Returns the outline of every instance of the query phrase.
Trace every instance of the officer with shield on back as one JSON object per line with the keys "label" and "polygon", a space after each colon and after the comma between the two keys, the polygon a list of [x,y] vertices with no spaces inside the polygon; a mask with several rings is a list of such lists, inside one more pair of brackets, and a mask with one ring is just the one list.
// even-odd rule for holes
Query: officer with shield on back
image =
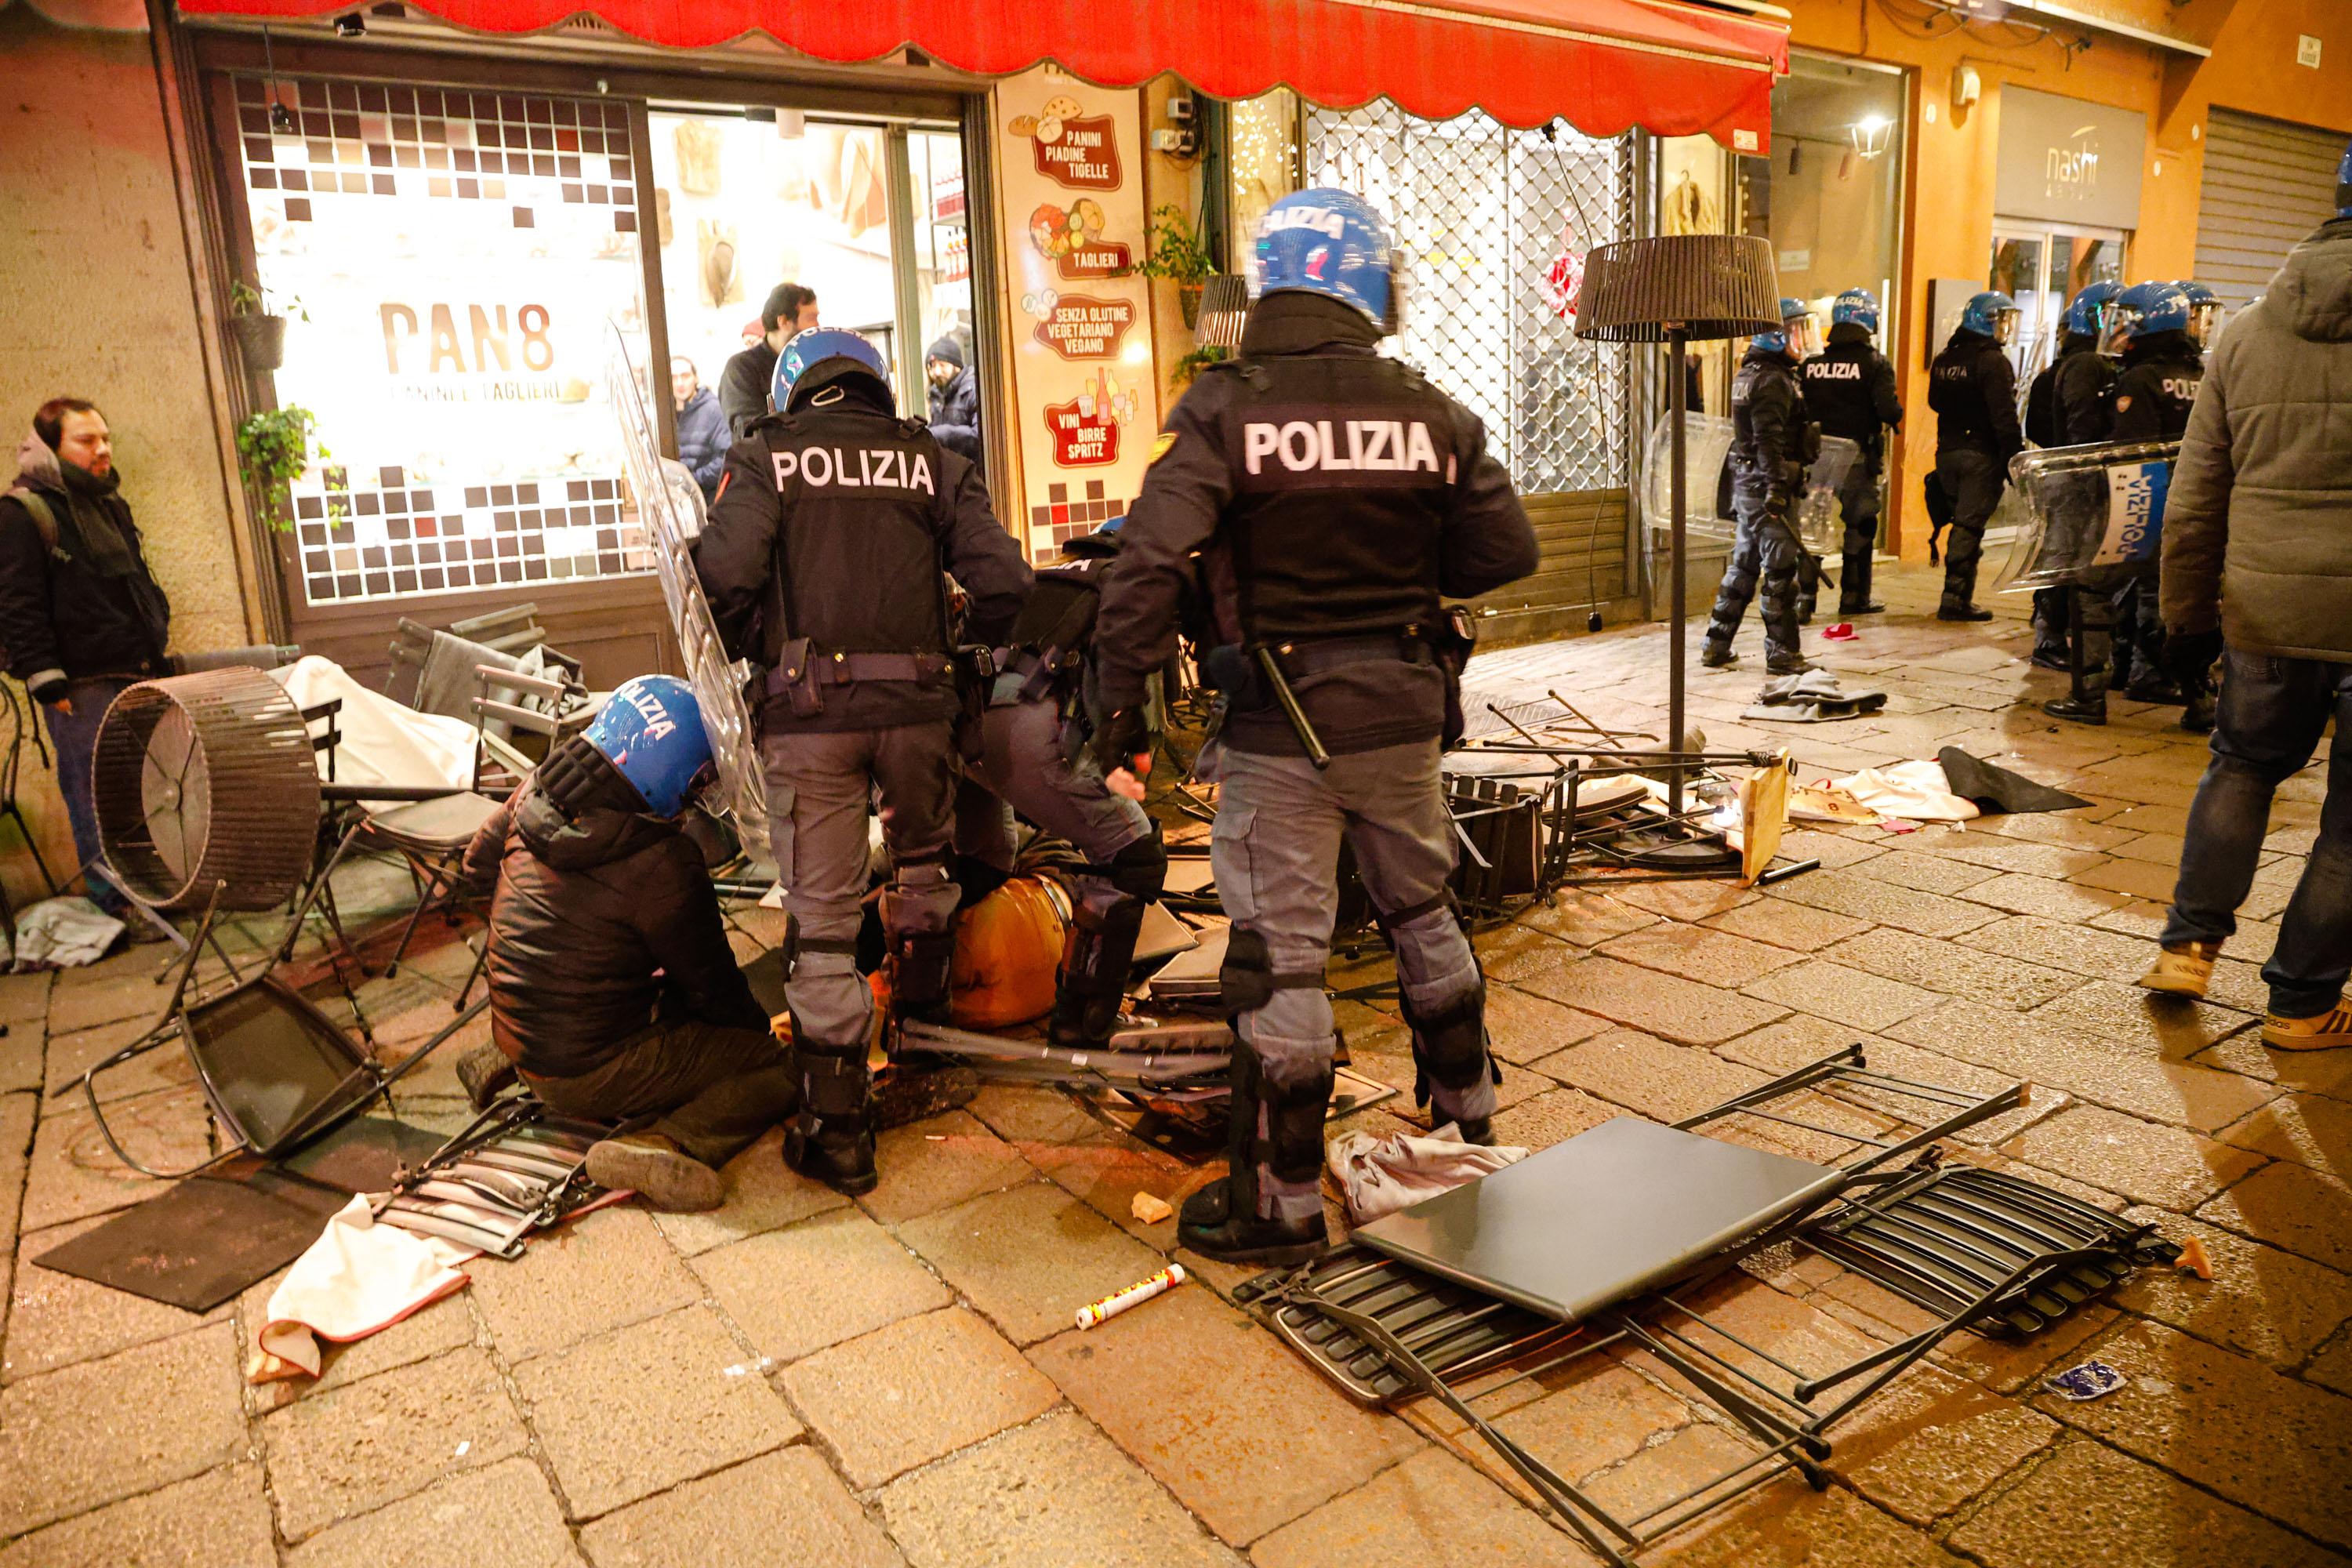
{"label": "officer with shield on back", "polygon": [[772,819],[771,834],[789,917],[786,993],[803,1105],[786,1137],[786,1158],[795,1169],[854,1194],[876,1184],[867,1060],[873,999],[854,962],[866,877],[868,803],[877,795],[891,878],[880,899],[894,1012],[935,1016],[946,1006],[958,890],[949,868],[953,821],[953,720],[959,710],[957,628],[951,625],[948,574],[969,595],[962,640],[992,647],[1003,639],[1030,589],[1033,575],[971,463],[941,447],[919,420],[898,417],[882,357],[857,333],[818,328],[789,340],[776,362],[772,414],[754,423],[731,450],[694,560],[729,656],[750,658],[766,672],[754,696]]}
{"label": "officer with shield on back", "polygon": [[1103,584],[1115,568],[1121,531],[1109,527],[1065,545],[1066,561],[1036,572],[1035,585],[994,662],[976,755],[966,756],[966,770],[994,799],[965,800],[959,811],[958,847],[1007,872],[1013,858],[1005,807],[1077,848],[1087,862],[1068,878],[1072,906],[1048,1027],[1049,1042],[1072,1049],[1101,1049],[1115,1028],[1146,909],[1163,890],[1168,861],[1157,825],[1138,801],[1112,791],[1085,745],[1087,718],[1083,699]]}
{"label": "officer with shield on back", "polygon": [[[2068,696],[2043,703],[2046,713],[2079,723],[2105,724],[2108,685],[2116,674],[2125,678],[2126,696],[2144,702],[2188,702],[2183,726],[2211,726],[2204,676],[2193,673],[2187,691],[2166,678],[2157,592],[2158,563],[2151,561],[2096,569],[2076,588],[2082,603],[2081,667]],[[2168,282],[2148,282],[2121,291],[2105,310],[2102,348],[2121,359],[2112,388],[2103,439],[2119,444],[2177,441],[2185,430],[2203,368],[2190,331],[2192,309],[2187,292]]]}
{"label": "officer with shield on back", "polygon": [[[1843,526],[1839,614],[1842,617],[1883,612],[1885,605],[1870,600],[1886,429],[1901,430],[1904,415],[1893,367],[1874,343],[1881,323],[1878,302],[1869,290],[1858,288],[1843,291],[1832,303],[1828,347],[1801,364],[1801,380],[1806,409],[1823,435],[1853,440],[1861,449],[1861,461],[1847,470],[1837,493]],[[1810,593],[1801,605],[1801,621],[1811,602]]]}
{"label": "officer with shield on back", "polygon": [[1535,534],[1477,417],[1377,347],[1397,326],[1398,282],[1385,225],[1368,202],[1336,189],[1309,189],[1284,197],[1266,214],[1255,246],[1258,289],[1237,357],[1202,374],[1169,416],[1102,599],[1097,627],[1097,755],[1109,765],[1147,772],[1146,681],[1173,650],[1180,604],[1197,579],[1211,625],[1202,665],[1223,697],[1222,729],[1201,754],[1199,775],[1221,785],[1211,859],[1231,926],[1222,985],[1236,1026],[1229,1173],[1186,1203],[1179,1233],[1185,1246],[1225,1261],[1293,1262],[1326,1244],[1319,1181],[1337,1036],[1324,977],[1338,902],[1338,856],[1345,840],[1395,957],[1423,1103],[1471,1141],[1485,1141],[1496,1102],[1484,1024],[1485,984],[1449,895],[1456,840],[1440,784],[1441,736],[1460,722],[1457,682],[1469,625],[1442,602],[1491,592],[1537,567]]}
{"label": "officer with shield on back", "polygon": [[1727,666],[1738,658],[1730,647],[1751,598],[1759,596],[1769,673],[1795,675],[1811,668],[1802,656],[1798,634],[1797,593],[1804,554],[1798,522],[1809,468],[1819,455],[1819,430],[1809,416],[1796,368],[1817,345],[1811,316],[1801,300],[1781,300],[1782,330],[1754,335],[1744,354],[1732,393],[1733,437],[1728,456],[1736,524],[1735,540],[1704,641],[1701,662],[1711,668]]}
{"label": "officer with shield on back", "polygon": [[[2083,444],[2103,440],[2109,414],[2107,399],[2116,374],[2112,362],[2100,351],[2104,315],[2108,305],[2122,289],[2112,280],[2097,280],[2077,291],[2063,318],[2056,359],[2038,374],[2029,391],[2024,435],[2034,445],[2044,448]],[[2033,591],[2032,617],[2036,639],[2030,662],[2042,668],[2069,669],[2073,588],[2060,584]]]}

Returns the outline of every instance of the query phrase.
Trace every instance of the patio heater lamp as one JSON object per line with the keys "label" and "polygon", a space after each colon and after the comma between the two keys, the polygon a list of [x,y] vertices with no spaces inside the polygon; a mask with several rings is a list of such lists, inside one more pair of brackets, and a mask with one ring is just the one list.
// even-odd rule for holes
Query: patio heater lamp
{"label": "patio heater lamp", "polygon": [[1578,338],[1604,342],[1664,342],[1669,346],[1669,374],[1672,643],[1669,666],[1669,742],[1677,757],[1669,769],[1669,813],[1682,814],[1685,767],[1679,754],[1687,751],[1685,712],[1686,588],[1685,406],[1687,342],[1732,339],[1780,329],[1778,283],[1771,244],[1762,237],[1700,234],[1663,236],[1598,246],[1589,254],[1575,328]]}

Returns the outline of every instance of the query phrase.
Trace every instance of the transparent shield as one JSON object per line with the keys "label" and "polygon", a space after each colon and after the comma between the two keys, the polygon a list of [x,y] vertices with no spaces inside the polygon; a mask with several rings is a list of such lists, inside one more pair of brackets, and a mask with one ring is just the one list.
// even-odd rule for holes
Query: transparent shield
{"label": "transparent shield", "polygon": [[2077,582],[2103,567],[2153,563],[2160,549],[2164,510],[2177,441],[2088,445],[2030,451],[2011,460],[2010,490],[1987,533],[1985,551],[1996,591],[2016,592]]}
{"label": "transparent shield", "polygon": [[[1730,513],[1725,471],[1733,437],[1733,421],[1722,416],[1693,412],[1685,415],[1685,502],[1687,536],[1694,542],[1727,543],[1733,537],[1737,524]],[[1799,536],[1806,551],[1815,554],[1835,554],[1842,546],[1843,524],[1836,492],[1861,453],[1857,443],[1843,437],[1824,437],[1820,457],[1808,472],[1805,494],[1799,509]],[[1663,418],[1654,426],[1642,469],[1640,496],[1646,526],[1660,532],[1671,531],[1671,420]]]}
{"label": "transparent shield", "polygon": [[704,797],[707,808],[730,817],[749,853],[757,858],[768,856],[768,814],[751,716],[743,693],[752,668],[728,659],[691,559],[690,543],[701,530],[704,515],[699,489],[684,466],[661,457],[658,437],[647,410],[644,382],[618,330],[611,333],[605,379],[622,438],[625,477],[652,547],[654,562],[690,682],[698,697],[719,776],[718,785]]}

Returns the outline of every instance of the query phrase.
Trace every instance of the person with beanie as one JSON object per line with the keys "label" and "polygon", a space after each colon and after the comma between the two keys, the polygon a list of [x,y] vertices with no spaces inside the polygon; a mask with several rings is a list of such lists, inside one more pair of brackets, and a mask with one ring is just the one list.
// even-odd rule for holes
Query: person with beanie
{"label": "person with beanie", "polygon": [[932,433],[947,449],[959,453],[979,468],[983,461],[981,430],[980,393],[976,370],[968,364],[963,344],[951,332],[937,339],[926,351],[926,368],[929,384],[929,422]]}

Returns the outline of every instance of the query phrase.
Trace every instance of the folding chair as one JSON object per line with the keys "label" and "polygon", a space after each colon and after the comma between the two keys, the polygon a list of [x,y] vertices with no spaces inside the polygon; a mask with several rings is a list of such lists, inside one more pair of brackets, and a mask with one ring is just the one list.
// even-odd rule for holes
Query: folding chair
{"label": "folding chair", "polygon": [[[48,894],[54,895],[58,889],[18,804],[17,794],[22,752],[26,735],[35,722],[14,686],[0,686],[0,701],[6,708],[8,732],[4,753],[0,753],[0,816],[15,821]],[[4,886],[0,886],[0,927],[13,945],[15,935],[15,915]],[[37,731],[34,734],[34,744],[46,763],[47,752]]]}

